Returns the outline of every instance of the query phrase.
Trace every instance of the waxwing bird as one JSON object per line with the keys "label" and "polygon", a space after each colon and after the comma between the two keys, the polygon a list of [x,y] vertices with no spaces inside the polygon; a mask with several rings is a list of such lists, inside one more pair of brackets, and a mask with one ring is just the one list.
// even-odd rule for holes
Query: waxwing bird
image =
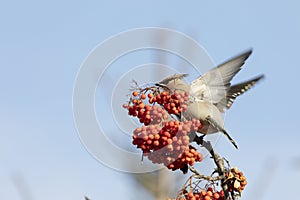
{"label": "waxwing bird", "polygon": [[187,76],[187,74],[176,74],[168,77],[156,84],[157,86],[164,87],[172,91],[182,91],[189,92],[189,96],[190,102],[187,110],[183,115],[188,118],[195,118],[200,120],[203,126],[199,131],[200,133],[207,134],[222,132],[232,143],[238,149],[237,145],[224,128],[224,124],[222,116],[226,109],[230,108],[237,97],[244,93],[255,85],[260,80],[265,76],[261,75],[250,80],[231,86],[231,81],[236,74],[240,71],[247,58],[251,55],[252,49],[240,54],[210,70],[193,81],[190,85],[184,82],[183,78]]}

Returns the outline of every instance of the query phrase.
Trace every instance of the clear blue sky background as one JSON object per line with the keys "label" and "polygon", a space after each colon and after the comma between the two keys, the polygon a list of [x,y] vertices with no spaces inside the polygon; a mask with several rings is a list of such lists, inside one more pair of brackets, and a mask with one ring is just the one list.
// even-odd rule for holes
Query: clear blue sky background
{"label": "clear blue sky background", "polygon": [[267,78],[250,92],[239,99],[226,116],[226,125],[241,148],[236,152],[225,139],[221,139],[217,149],[234,164],[244,171],[248,178],[249,183],[242,199],[258,199],[259,192],[264,192],[260,199],[286,199],[284,195],[298,195],[300,172],[299,100],[300,48],[300,4],[297,0],[278,1],[238,0],[216,1],[110,1],[106,3],[98,1],[8,1],[0,3],[0,139],[0,199],[20,200],[18,188],[28,187],[32,194],[27,194],[28,199],[41,199],[45,200],[62,199],[82,199],[85,194],[95,200],[106,199],[114,195],[115,199],[135,199],[134,194],[130,194],[134,189],[126,174],[119,173],[101,165],[86,152],[80,142],[74,127],[71,104],[73,84],[79,67],[88,54],[96,45],[112,35],[129,29],[152,26],[168,27],[192,35],[206,50],[217,64],[251,46],[255,49],[246,66],[234,81],[243,80],[260,73],[265,73]]}

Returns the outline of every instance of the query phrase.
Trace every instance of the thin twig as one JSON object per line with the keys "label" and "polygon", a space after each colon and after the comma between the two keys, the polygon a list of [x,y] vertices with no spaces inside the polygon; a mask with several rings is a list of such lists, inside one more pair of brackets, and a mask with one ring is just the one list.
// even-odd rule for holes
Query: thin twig
{"label": "thin twig", "polygon": [[190,172],[191,170],[194,174],[195,172],[195,176],[192,177],[199,179],[204,179],[208,181],[216,181],[221,180],[227,178],[224,176],[214,176],[216,177],[204,175],[199,173],[194,167],[190,166]]}

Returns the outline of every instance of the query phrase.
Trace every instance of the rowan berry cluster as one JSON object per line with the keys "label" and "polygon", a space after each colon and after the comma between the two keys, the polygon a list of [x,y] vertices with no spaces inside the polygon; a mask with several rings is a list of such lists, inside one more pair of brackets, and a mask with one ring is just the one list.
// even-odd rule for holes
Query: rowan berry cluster
{"label": "rowan berry cluster", "polygon": [[152,95],[148,95],[150,96],[149,101],[149,103],[153,103],[157,102],[158,104],[162,105],[169,114],[179,114],[187,110],[187,105],[189,98],[189,93],[187,92],[181,92],[175,91],[173,94],[169,95],[171,94],[167,91],[165,91],[161,93],[156,95],[151,98]]}
{"label": "rowan berry cluster", "polygon": [[246,177],[243,174],[243,172],[239,171],[237,167],[235,167],[231,169],[230,170],[227,174],[226,172],[226,178],[225,183],[228,185],[230,193],[231,192],[238,192],[240,194],[244,189],[247,183]]}
{"label": "rowan berry cluster", "polygon": [[187,108],[187,103],[189,94],[185,92],[176,92],[172,93],[167,91],[160,92],[159,90],[145,92],[141,91],[134,91],[131,96],[128,104],[124,104],[123,107],[128,110],[128,114],[131,116],[137,117],[143,126],[135,129],[133,133],[133,141],[132,143],[142,150],[144,156],[146,156],[154,163],[162,163],[171,170],[181,169],[186,174],[189,165],[192,166],[196,162],[202,161],[202,155],[194,147],[190,145],[190,134],[195,132],[202,128],[200,121],[195,119],[178,121],[171,115],[180,116]]}
{"label": "rowan berry cluster", "polygon": [[[123,104],[124,108],[128,109],[128,114],[131,116],[138,117],[139,121],[145,125],[147,126],[151,123],[155,124],[160,123],[161,123],[163,119],[166,120],[168,119],[167,111],[158,106],[155,105],[151,106],[148,104],[145,105],[144,101],[147,97],[144,93],[140,95],[137,91],[136,91],[132,93],[133,100],[132,98],[128,105],[127,104]],[[152,96],[151,92],[148,96]]]}
{"label": "rowan berry cluster", "polygon": [[[189,192],[185,190],[182,194],[178,196],[175,200],[225,200],[225,198],[223,190],[218,191],[215,189],[211,187],[208,187],[208,188]],[[172,200],[171,198],[167,198],[166,200]]]}
{"label": "rowan berry cluster", "polygon": [[208,190],[201,190],[201,191],[196,193],[190,192],[187,195],[187,199],[190,200],[225,200],[224,196],[224,192],[222,190],[220,191],[213,191],[215,190],[211,187],[210,187],[206,189]]}

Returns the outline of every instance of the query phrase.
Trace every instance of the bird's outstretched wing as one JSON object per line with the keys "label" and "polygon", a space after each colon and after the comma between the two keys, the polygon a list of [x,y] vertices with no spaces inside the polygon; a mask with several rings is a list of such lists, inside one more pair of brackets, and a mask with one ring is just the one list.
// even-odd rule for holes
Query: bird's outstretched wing
{"label": "bird's outstretched wing", "polygon": [[191,86],[190,95],[196,100],[203,101],[207,101],[213,103],[217,103],[226,96],[228,90],[230,86],[230,82],[235,75],[240,71],[245,61],[251,54],[252,50],[251,49],[247,51],[237,56],[236,56],[220,65],[207,72],[192,82]]}
{"label": "bird's outstretched wing", "polygon": [[250,89],[259,81],[264,78],[264,75],[260,75],[250,80],[234,85],[230,87],[227,93],[225,98],[222,99],[222,100],[215,104],[220,111],[221,112],[225,112],[225,109],[229,109],[232,105],[237,97],[241,95]]}

